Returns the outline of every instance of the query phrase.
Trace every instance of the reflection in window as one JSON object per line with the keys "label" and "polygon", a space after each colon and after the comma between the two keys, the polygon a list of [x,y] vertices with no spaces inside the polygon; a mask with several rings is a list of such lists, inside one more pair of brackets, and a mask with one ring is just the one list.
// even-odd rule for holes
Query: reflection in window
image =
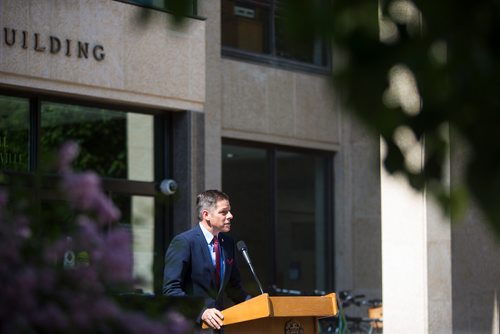
{"label": "reflection in window", "polygon": [[223,0],[222,3],[222,45],[257,53],[270,54],[271,52],[268,39],[271,33],[269,24],[270,10],[269,4],[256,2],[246,2],[236,3],[235,1]]}
{"label": "reflection in window", "polygon": [[127,113],[127,163],[128,179],[134,180],[149,181],[154,179],[153,163],[154,159],[153,137],[154,131],[154,118],[150,115],[131,113]]}
{"label": "reflection in window", "polygon": [[28,171],[29,167],[28,155],[29,150],[29,102],[27,99],[5,96],[0,95],[0,170],[23,171]]}
{"label": "reflection in window", "polygon": [[245,54],[238,54],[238,50],[258,54],[324,67],[328,66],[328,54],[325,40],[317,36],[300,39],[292,39],[286,30],[287,20],[283,2],[278,0],[222,0],[222,44],[226,52],[234,55],[245,56]]}
{"label": "reflection in window", "polygon": [[[76,169],[85,170],[93,170],[103,177],[119,178],[149,181],[153,181],[153,116],[134,114],[105,109],[48,102],[43,102],[41,110],[41,158],[41,165],[44,170],[49,170],[54,158],[53,154],[64,141],[71,140],[75,141],[79,144],[81,152],[74,164]],[[141,170],[137,169],[137,164],[141,165]]]}
{"label": "reflection in window", "polygon": [[121,227],[129,228],[132,236],[133,266],[133,272],[134,278],[138,281],[136,288],[141,290],[146,293],[153,293],[154,289],[154,276],[153,271],[154,249],[154,217],[155,209],[153,197],[139,196],[124,196],[116,195],[111,197],[121,211],[122,215],[120,222]]}
{"label": "reflection in window", "polygon": [[184,0],[180,1],[176,0],[177,1],[167,0],[121,0],[119,1],[140,5],[146,7],[162,10],[174,10],[177,6],[182,5],[186,6],[186,15],[196,15],[197,0]]}
{"label": "reflection in window", "polygon": [[[269,201],[268,182],[269,178],[267,160],[267,153],[265,149],[228,145],[223,145],[223,185],[222,190],[230,196],[231,202],[231,211],[234,217],[231,234],[236,240],[244,240],[249,248],[252,258],[257,260],[252,263],[260,281],[264,287],[268,286],[273,280],[271,269],[272,242],[270,242],[271,222],[269,212]],[[246,290],[254,294],[260,293],[249,270],[242,261],[240,265],[243,283]]]}
{"label": "reflection in window", "polygon": [[[164,235],[169,222],[166,216],[155,209],[154,165],[155,155],[154,149],[155,129],[154,122],[156,117],[163,122],[166,118],[147,114],[47,101],[46,97],[30,95],[29,99],[0,95],[0,173],[6,170],[28,172],[21,174],[19,178],[1,178],[0,182],[12,187],[13,191],[8,193],[17,195],[17,189],[23,200],[18,203],[22,210],[33,210],[38,222],[31,227],[35,236],[53,225],[54,232],[70,235],[73,227],[72,223],[80,213],[69,207],[57,188],[56,178],[48,177],[47,172],[53,173],[55,155],[61,144],[68,140],[77,141],[81,151],[73,166],[77,170],[93,170],[103,178],[117,178],[103,183],[105,190],[122,213],[119,227],[130,229],[133,239],[134,275],[142,281],[137,287],[146,292],[154,292],[154,274],[161,278],[157,271],[153,272],[153,260],[159,261],[157,254],[163,253],[163,245],[154,242],[155,213],[164,224],[158,227],[157,235]],[[75,263],[89,261],[87,249],[75,249]],[[162,161],[167,156],[167,151],[157,152],[156,159]],[[31,175],[40,175],[43,182],[23,182],[32,180]],[[102,232],[108,232],[107,225]],[[110,227],[117,227],[113,223]]]}
{"label": "reflection in window", "polygon": [[298,289],[305,287],[325,290],[325,270],[324,266],[325,260],[325,211],[326,185],[325,176],[326,171],[324,158],[318,156],[282,151],[277,151],[276,155],[277,163],[277,222],[276,257],[281,260],[277,262],[277,271],[278,279],[285,288]]}
{"label": "reflection in window", "polygon": [[[327,177],[331,155],[323,153],[286,151],[273,148],[263,148],[227,144],[223,146],[223,190],[229,194],[234,217],[231,233],[235,239],[244,239],[251,253],[255,269],[265,289],[274,284],[281,288],[311,291],[315,289],[326,290],[331,289],[327,268],[327,226],[331,221],[327,214],[329,185],[327,181]],[[248,269],[242,268],[243,281],[249,285],[249,292],[258,293],[258,289]]]}

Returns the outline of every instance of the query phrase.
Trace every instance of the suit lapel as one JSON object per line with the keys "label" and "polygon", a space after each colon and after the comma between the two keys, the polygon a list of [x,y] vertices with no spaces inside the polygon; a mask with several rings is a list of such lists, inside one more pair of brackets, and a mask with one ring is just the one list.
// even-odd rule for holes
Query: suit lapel
{"label": "suit lapel", "polygon": [[212,263],[212,260],[211,255],[209,252],[208,245],[204,235],[199,225],[196,227],[197,231],[196,236],[198,245],[200,245],[203,258],[202,259],[202,264],[209,267],[211,274],[211,279],[212,285],[216,286],[215,285],[215,269]]}

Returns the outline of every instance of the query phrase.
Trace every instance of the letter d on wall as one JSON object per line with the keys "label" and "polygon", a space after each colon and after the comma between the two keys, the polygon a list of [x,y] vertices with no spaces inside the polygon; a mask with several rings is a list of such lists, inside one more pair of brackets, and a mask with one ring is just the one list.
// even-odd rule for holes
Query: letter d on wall
{"label": "letter d on wall", "polygon": [[61,48],[61,44],[60,40],[56,37],[52,36],[50,36],[50,53],[55,54],[59,52]]}

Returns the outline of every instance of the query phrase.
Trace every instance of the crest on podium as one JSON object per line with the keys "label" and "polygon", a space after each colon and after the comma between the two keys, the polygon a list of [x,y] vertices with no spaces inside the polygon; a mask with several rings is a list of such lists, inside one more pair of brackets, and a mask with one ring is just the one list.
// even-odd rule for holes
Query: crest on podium
{"label": "crest on podium", "polygon": [[291,321],[286,322],[285,327],[285,334],[303,334],[304,332],[302,324],[297,321],[293,320],[289,320]]}

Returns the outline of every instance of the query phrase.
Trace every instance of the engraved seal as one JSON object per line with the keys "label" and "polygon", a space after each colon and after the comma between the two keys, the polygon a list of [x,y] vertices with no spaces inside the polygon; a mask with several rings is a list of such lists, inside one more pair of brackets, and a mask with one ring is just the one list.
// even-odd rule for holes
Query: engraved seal
{"label": "engraved seal", "polygon": [[297,321],[293,320],[289,320],[291,321],[286,322],[285,327],[285,334],[304,334],[304,332],[302,324]]}

